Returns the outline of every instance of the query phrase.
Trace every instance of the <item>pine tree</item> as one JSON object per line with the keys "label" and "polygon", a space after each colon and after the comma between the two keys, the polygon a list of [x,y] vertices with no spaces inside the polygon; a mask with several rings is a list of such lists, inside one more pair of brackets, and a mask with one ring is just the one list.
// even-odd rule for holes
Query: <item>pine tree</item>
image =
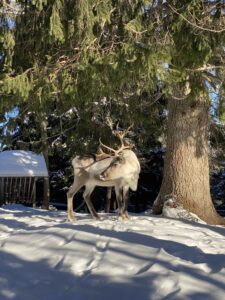
{"label": "pine tree", "polygon": [[164,178],[161,190],[154,207],[154,212],[161,213],[165,200],[171,196],[174,201],[174,206],[179,205],[195,213],[208,223],[220,224],[225,222],[216,213],[212,204],[209,188],[209,173],[207,144],[207,133],[210,102],[209,87],[221,91],[221,98],[224,90],[224,1],[172,0],[136,1],[60,0],[50,0],[18,1],[20,10],[15,19],[14,43],[9,47],[12,72],[4,76],[1,82],[1,89],[4,100],[13,95],[21,101],[31,101],[45,112],[53,99],[62,102],[63,106],[90,107],[91,103],[104,97],[115,99],[120,92],[131,87],[137,87],[137,94],[141,95],[144,90],[156,91],[159,87],[169,100],[168,106],[169,114],[168,122],[167,151],[165,162]]}
{"label": "pine tree", "polygon": [[218,216],[213,206],[210,194],[209,177],[208,148],[209,110],[210,106],[209,88],[213,88],[219,83],[218,87],[223,90],[222,81],[222,77],[224,73],[224,38],[225,24],[222,12],[224,8],[223,1],[214,2],[184,1],[182,3],[178,1],[169,1],[165,4],[168,14],[168,21],[164,22],[167,27],[167,32],[170,36],[173,47],[169,69],[171,77],[174,81],[170,86],[168,129],[167,140],[167,152],[165,160],[164,173],[163,181],[160,192],[154,204],[153,209],[156,213],[161,213],[166,200],[173,198],[172,206],[175,207],[181,205],[186,209],[196,214],[208,223],[215,224],[225,224],[224,220]]}

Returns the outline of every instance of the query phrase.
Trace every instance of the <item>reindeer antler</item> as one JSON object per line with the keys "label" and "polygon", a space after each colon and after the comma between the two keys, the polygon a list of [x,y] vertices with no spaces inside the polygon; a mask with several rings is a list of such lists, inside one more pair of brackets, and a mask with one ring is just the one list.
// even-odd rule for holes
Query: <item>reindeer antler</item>
{"label": "reindeer antler", "polygon": [[[129,145],[125,146],[123,141],[124,137],[130,130],[133,126],[135,124],[131,124],[126,130],[121,132],[121,131],[118,130],[118,125],[117,123],[117,128],[114,132],[114,135],[119,138],[121,143],[121,147],[117,149],[117,150],[110,147],[106,145],[101,142],[101,139],[99,139],[99,143],[100,143],[99,147],[100,155],[117,156],[124,150],[126,149],[130,149],[134,146],[133,145]],[[110,151],[111,155],[103,151],[102,147],[103,147],[109,151]]]}
{"label": "reindeer antler", "polygon": [[[114,135],[120,139],[121,145],[124,145],[124,141],[123,140],[124,138],[130,130],[134,125],[134,123],[131,124],[126,130],[122,131],[118,130],[119,123],[118,122],[116,129],[117,128],[114,132],[113,131]],[[132,148],[132,146],[129,147]]]}
{"label": "reindeer antler", "polygon": [[107,155],[107,154],[107,153],[104,152],[102,148],[103,147],[108,150],[111,151],[109,152],[113,154],[111,155],[109,153],[108,155],[113,156],[118,156],[119,153],[126,149],[131,149],[131,146],[130,145],[126,146],[123,143],[120,148],[116,149],[114,149],[102,143],[100,139],[100,144],[99,148],[102,154],[103,154]]}

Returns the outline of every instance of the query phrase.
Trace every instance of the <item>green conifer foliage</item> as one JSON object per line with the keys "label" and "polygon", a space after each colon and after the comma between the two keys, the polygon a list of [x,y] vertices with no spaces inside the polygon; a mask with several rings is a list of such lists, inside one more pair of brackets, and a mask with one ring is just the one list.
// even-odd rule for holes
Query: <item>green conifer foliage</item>
{"label": "green conifer foliage", "polygon": [[118,98],[129,85],[134,87],[137,82],[135,94],[139,97],[144,90],[156,90],[158,85],[168,96],[173,94],[174,83],[185,84],[187,78],[190,83],[191,97],[200,93],[208,93],[208,87],[217,87],[219,82],[221,91],[223,87],[224,67],[224,12],[223,1],[203,1],[191,0],[179,1],[173,0],[161,1],[77,0],[38,0],[28,1],[18,0],[19,12],[12,17],[15,23],[12,29],[1,29],[2,49],[7,53],[4,60],[5,72],[1,74],[1,93],[7,102],[10,95],[16,96],[18,100],[32,99],[32,103],[37,105],[60,100],[67,107],[74,105],[88,105],[97,99],[104,97]]}
{"label": "green conifer foliage", "polygon": [[63,8],[62,1],[58,0],[56,0],[54,4],[53,4],[51,17],[50,18],[50,35],[53,36],[54,40],[62,43],[66,40],[65,39],[63,29],[62,20],[61,22],[60,12]]}

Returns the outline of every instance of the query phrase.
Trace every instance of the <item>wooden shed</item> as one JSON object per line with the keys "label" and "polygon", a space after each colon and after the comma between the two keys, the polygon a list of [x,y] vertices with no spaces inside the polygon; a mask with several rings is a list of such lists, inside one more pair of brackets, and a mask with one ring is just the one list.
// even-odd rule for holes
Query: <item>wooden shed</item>
{"label": "wooden shed", "polygon": [[30,204],[36,207],[36,184],[38,179],[43,179],[43,196],[42,205],[44,208],[48,208],[49,196],[49,183],[48,172],[43,154],[36,154],[30,151],[18,150],[11,150],[7,151],[0,152],[0,204],[11,203],[23,203]]}

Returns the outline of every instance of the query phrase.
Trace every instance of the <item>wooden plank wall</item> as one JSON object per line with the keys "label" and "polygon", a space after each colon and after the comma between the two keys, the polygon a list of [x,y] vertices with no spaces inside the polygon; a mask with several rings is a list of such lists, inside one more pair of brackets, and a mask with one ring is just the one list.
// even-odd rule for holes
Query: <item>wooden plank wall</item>
{"label": "wooden plank wall", "polygon": [[36,182],[37,178],[33,177],[0,177],[0,202],[1,204],[12,203],[22,203],[31,204],[35,207],[36,201]]}

